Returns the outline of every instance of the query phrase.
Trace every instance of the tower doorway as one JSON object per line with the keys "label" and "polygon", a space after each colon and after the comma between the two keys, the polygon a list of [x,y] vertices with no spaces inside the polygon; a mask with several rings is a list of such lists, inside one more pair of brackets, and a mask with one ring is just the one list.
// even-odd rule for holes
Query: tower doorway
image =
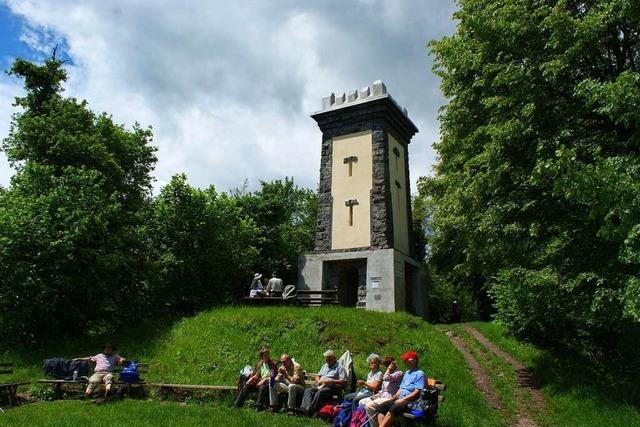
{"label": "tower doorway", "polygon": [[336,289],[340,305],[348,307],[355,307],[358,303],[359,288],[366,287],[367,259],[353,259],[351,260],[329,261],[324,262],[324,278],[323,289],[331,290]]}

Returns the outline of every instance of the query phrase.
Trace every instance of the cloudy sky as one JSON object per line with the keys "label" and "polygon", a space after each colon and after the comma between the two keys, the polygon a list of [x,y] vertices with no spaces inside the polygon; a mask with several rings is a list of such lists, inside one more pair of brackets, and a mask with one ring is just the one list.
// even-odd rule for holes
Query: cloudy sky
{"label": "cloudy sky", "polygon": [[[293,176],[298,184],[313,188],[317,186],[321,135],[309,114],[320,109],[321,97],[356,89],[382,78],[394,98],[405,107],[420,130],[410,145],[412,179],[430,173],[436,157],[430,145],[438,138],[437,110],[444,103],[426,46],[427,41],[452,33],[455,25],[451,18],[454,8],[452,0],[310,0],[176,1],[150,0],[144,1],[0,0],[0,67],[6,70],[15,56],[41,61],[57,43],[68,60],[69,80],[65,88],[68,95],[87,100],[93,110],[110,112],[117,122],[129,125],[136,121],[153,127],[159,160],[155,172],[157,188],[165,184],[173,174],[185,172],[194,186],[215,185],[221,191],[241,186],[246,179],[254,189],[258,181]],[[21,94],[21,83],[12,76],[0,75],[0,137],[6,137],[14,97]],[[0,185],[8,185],[12,170],[0,153]]]}

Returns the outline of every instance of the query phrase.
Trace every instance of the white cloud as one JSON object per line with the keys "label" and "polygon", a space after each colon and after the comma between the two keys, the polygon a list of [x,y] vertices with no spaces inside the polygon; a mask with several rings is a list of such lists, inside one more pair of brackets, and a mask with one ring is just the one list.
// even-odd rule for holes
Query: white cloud
{"label": "white cloud", "polygon": [[[258,181],[293,176],[299,184],[314,188],[317,183],[321,134],[308,114],[318,109],[322,97],[334,92],[352,90],[382,78],[397,101],[409,109],[410,115],[421,131],[409,146],[413,179],[428,173],[435,156],[430,146],[437,138],[437,107],[443,103],[427,54],[426,41],[453,32],[452,5],[444,0],[298,2],[290,0],[241,2],[97,1],[8,1],[10,9],[27,21],[22,40],[37,50],[45,50],[60,39],[72,61],[67,94],[88,100],[92,109],[112,113],[116,121],[131,125],[134,121],[153,126],[159,159],[155,174],[161,186],[175,173],[186,172],[196,186],[214,185],[223,190],[240,186],[247,177],[254,186]],[[0,129],[5,135],[8,124],[8,103],[17,93],[15,83],[0,79]],[[8,183],[8,168],[0,162],[0,184]]]}

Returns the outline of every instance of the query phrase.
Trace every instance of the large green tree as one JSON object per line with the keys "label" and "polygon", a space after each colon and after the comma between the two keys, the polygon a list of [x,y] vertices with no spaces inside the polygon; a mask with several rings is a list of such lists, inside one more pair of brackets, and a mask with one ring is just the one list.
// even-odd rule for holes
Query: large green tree
{"label": "large green tree", "polygon": [[198,189],[189,185],[185,175],[177,175],[163,188],[153,204],[153,215],[150,222],[150,229],[153,236],[154,258],[159,268],[154,294],[157,301],[154,305],[167,315],[188,314],[216,305],[232,302],[247,292],[251,271],[258,256],[257,241],[258,230],[252,219],[245,217],[237,199],[224,193],[218,193],[213,186],[206,189]]}
{"label": "large green tree", "polygon": [[45,338],[58,339],[70,334],[108,331],[130,318],[135,318],[146,304],[147,242],[144,224],[150,198],[151,172],[155,163],[155,149],[150,144],[152,132],[137,125],[130,131],[117,124],[106,114],[95,115],[88,107],[86,102],[62,96],[62,85],[67,77],[62,62],[53,55],[41,65],[18,59],[13,64],[10,73],[24,80],[25,96],[16,98],[16,106],[21,109],[13,117],[9,134],[1,146],[16,171],[7,190],[0,192],[0,321],[1,339],[28,344]]}
{"label": "large green tree", "polygon": [[433,209],[430,262],[436,274],[457,286],[471,290],[485,315],[490,313],[492,300],[499,317],[521,336],[551,343],[581,342],[601,349],[618,350],[640,319],[640,3],[633,0],[536,0],[460,0],[455,35],[430,43],[436,60],[435,71],[441,77],[443,94],[450,100],[441,113],[441,141],[435,145],[440,157],[435,177],[423,179],[419,190]]}
{"label": "large green tree", "polygon": [[297,187],[293,180],[288,179],[269,182],[261,182],[261,189],[254,192],[236,191],[236,196],[246,218],[250,219],[258,226],[258,233],[255,242],[259,252],[259,256],[254,265],[254,269],[268,275],[275,271],[284,279],[285,285],[297,283],[297,276],[298,260],[300,256],[312,250],[314,242],[317,213],[317,193],[305,188]]}

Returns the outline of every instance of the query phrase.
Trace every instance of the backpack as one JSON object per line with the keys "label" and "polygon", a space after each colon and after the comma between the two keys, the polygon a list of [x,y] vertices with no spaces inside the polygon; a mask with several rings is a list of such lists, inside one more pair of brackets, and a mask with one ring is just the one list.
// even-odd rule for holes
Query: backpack
{"label": "backpack", "polygon": [[419,420],[435,417],[437,415],[439,390],[435,387],[429,386],[422,391],[419,400],[412,402],[409,406],[409,412]]}
{"label": "backpack", "polygon": [[138,367],[138,361],[128,361],[123,367],[120,373],[119,378],[121,382],[128,383],[135,383],[140,382],[139,372],[137,371]]}
{"label": "backpack", "polygon": [[345,401],[339,406],[339,411],[335,417],[333,421],[333,427],[348,427],[352,416],[352,401]]}
{"label": "backpack", "polygon": [[324,404],[320,409],[317,416],[326,422],[331,423],[336,415],[340,412],[340,405]]}
{"label": "backpack", "polygon": [[359,406],[352,412],[349,427],[369,427],[368,417],[365,408],[361,406]]}

